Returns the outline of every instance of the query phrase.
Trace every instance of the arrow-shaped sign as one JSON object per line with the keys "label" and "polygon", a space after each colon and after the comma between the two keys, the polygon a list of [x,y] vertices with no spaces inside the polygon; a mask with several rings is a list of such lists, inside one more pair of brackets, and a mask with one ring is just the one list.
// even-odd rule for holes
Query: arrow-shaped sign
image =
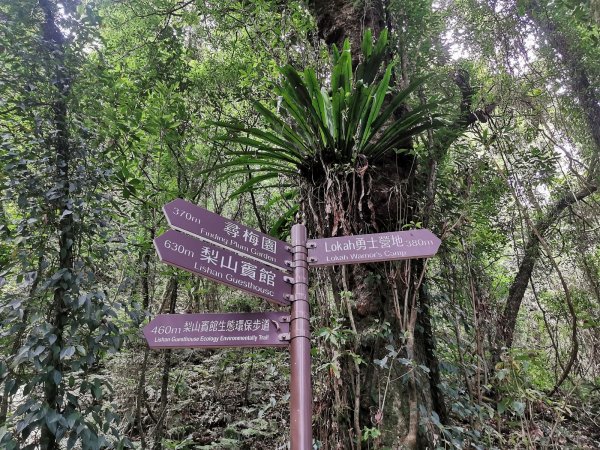
{"label": "arrow-shaped sign", "polygon": [[215,313],[193,314],[174,314],[158,315],[145,326],[143,330],[144,335],[151,349],[170,348],[205,348],[228,347],[286,347],[289,342],[289,316],[279,312],[257,312],[253,313]]}
{"label": "arrow-shaped sign", "polygon": [[176,199],[163,206],[164,213],[170,226],[177,230],[194,235],[200,239],[228,249],[245,257],[259,261],[267,265],[286,271],[290,271],[291,255],[286,249],[287,243],[228,219],[184,200]]}
{"label": "arrow-shaped sign", "polygon": [[249,260],[224,248],[215,246],[210,243],[200,241],[188,235],[173,230],[169,230],[153,240],[161,262],[189,271],[193,273],[230,286],[260,297],[277,304],[286,306],[291,303],[288,299],[292,292],[292,285],[287,281],[288,277],[282,272],[271,267],[254,260]]}
{"label": "arrow-shaped sign", "polygon": [[309,240],[307,244],[308,250],[308,262],[310,266],[337,265],[384,261],[417,258],[429,258],[436,254],[441,243],[440,239],[427,229],[415,229],[417,230],[402,231],[362,235],[358,235]]}

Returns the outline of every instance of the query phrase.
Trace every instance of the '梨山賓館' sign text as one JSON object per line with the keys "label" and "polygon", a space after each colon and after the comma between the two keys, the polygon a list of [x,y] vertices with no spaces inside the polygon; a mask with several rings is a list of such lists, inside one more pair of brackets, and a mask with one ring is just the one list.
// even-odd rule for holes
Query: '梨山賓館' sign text
{"label": "'\u68a8\u5c71\u8cd3\u9928' sign text", "polygon": [[289,305],[290,301],[288,299],[292,292],[292,285],[287,281],[285,273],[272,267],[253,260],[247,259],[224,248],[215,246],[210,243],[201,241],[179,231],[169,230],[153,240],[161,261],[215,281],[241,290],[280,305]]}

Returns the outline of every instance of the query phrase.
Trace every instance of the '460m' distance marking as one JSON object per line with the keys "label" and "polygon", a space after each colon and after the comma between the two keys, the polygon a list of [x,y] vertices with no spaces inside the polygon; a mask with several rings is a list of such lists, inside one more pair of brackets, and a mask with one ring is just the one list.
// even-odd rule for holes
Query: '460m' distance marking
{"label": "'460m' distance marking", "polygon": [[181,328],[168,325],[162,325],[160,326],[155,326],[151,331],[151,333],[156,334],[180,334],[181,332]]}

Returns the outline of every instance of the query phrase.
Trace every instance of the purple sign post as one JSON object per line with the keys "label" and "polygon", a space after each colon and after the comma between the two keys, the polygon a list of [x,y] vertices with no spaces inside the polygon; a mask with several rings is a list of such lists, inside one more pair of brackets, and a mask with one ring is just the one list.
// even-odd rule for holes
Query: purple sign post
{"label": "purple sign post", "polygon": [[318,266],[352,264],[370,262],[432,257],[436,254],[441,243],[440,239],[427,229],[415,229],[417,230],[402,231],[363,235],[358,235],[328,238],[308,241],[308,261],[310,266]]}
{"label": "purple sign post", "polygon": [[260,312],[256,313],[217,313],[195,314],[172,314],[158,315],[144,327],[143,333],[151,349],[176,348],[209,348],[232,347],[287,347],[289,342],[289,326],[290,316],[281,312]]}
{"label": "purple sign post", "polygon": [[176,199],[163,206],[163,210],[170,226],[174,229],[194,235],[200,239],[263,263],[287,272],[291,263],[290,253],[286,249],[287,243],[228,219],[184,200]]}
{"label": "purple sign post", "polygon": [[286,306],[290,304],[289,297],[292,292],[292,285],[287,281],[288,277],[282,272],[257,261],[245,259],[239,255],[224,248],[217,247],[207,242],[203,242],[185,234],[170,229],[153,241],[161,261],[171,265],[255,295],[276,304]]}
{"label": "purple sign post", "polygon": [[290,352],[291,369],[290,374],[290,442],[292,450],[312,450],[312,397],[311,374],[310,315],[308,299],[308,281],[309,283],[307,256],[307,228],[301,224],[292,225],[291,233],[294,274],[294,281],[291,315]]}
{"label": "purple sign post", "polygon": [[[291,305],[290,317],[278,312],[254,313],[159,315],[144,328],[144,334],[151,348],[287,346],[289,338],[291,370],[290,383],[290,438],[291,450],[310,450],[312,446],[312,403],[309,306],[308,301],[308,267],[432,257],[436,254],[441,241],[430,231],[425,229],[320,239],[307,241],[307,231],[304,225],[296,224],[291,229],[292,246],[180,199],[176,199],[164,206],[163,210],[171,227],[197,237],[203,241],[171,229],[154,240],[160,260],[166,263],[244,291],[280,305]],[[285,275],[293,266],[293,279]]]}

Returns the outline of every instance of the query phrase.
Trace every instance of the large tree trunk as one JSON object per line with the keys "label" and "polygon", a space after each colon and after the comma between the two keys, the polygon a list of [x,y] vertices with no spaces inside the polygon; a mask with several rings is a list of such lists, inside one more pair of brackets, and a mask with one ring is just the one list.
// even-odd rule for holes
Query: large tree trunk
{"label": "large tree trunk", "polygon": [[[415,260],[371,265],[366,264],[332,268],[333,288],[335,292],[348,291],[352,295],[346,311],[351,328],[356,332],[355,338],[341,353],[353,352],[367,363],[358,365],[350,358],[342,359],[340,365],[340,380],[348,381],[333,386],[334,394],[329,408],[324,408],[324,415],[335,415],[338,422],[336,426],[316,433],[326,448],[360,448],[362,433],[366,428],[378,428],[381,433],[376,444],[393,448],[415,448],[419,446],[418,432],[420,409],[432,413],[435,404],[443,417],[443,402],[436,385],[419,366],[432,366],[431,374],[438,376],[428,311],[425,296],[419,294],[425,268],[422,261]],[[413,163],[412,158],[394,155],[373,167],[367,160],[359,160],[353,172],[343,167],[326,167],[326,180],[316,180],[304,189],[303,211],[311,234],[316,237],[372,233],[398,230],[415,217],[415,181],[410,168]],[[387,367],[378,368],[373,360],[384,360],[388,357]],[[389,332],[373,333],[373,329],[381,329],[385,323],[389,324]],[[347,295],[338,295],[339,301],[347,300]],[[423,331],[417,332],[417,322]],[[426,439],[420,443],[426,445]]]}
{"label": "large tree trunk", "polygon": [[360,2],[344,0],[310,0],[309,4],[317,23],[319,37],[329,46],[336,45],[340,50],[345,39],[349,38],[353,51],[353,58],[358,58],[363,34],[366,29],[371,29],[376,37],[386,25],[386,18],[383,0],[374,0],[366,2]]}
{"label": "large tree trunk", "polygon": [[[326,449],[360,449],[364,430],[376,427],[382,434],[372,442],[378,447],[401,448],[425,447],[430,439],[419,435],[420,411],[430,412],[437,408],[441,417],[445,416],[442,395],[438,392],[439,376],[425,291],[421,289],[426,264],[418,260],[331,268],[334,297],[347,306],[337,305],[340,310],[346,310],[350,327],[356,334],[354,340],[347,343],[345,349],[335,349],[332,353],[357,354],[366,364],[359,364],[350,357],[340,358],[340,376],[332,379],[331,392],[317,399],[324,417],[335,417],[336,424],[317,429],[317,437]],[[375,163],[360,156],[353,168],[332,166],[325,167],[324,179],[316,179],[303,187],[303,213],[312,238],[395,231],[417,217],[418,203],[425,191],[425,181],[415,179],[415,160],[411,155],[393,153]],[[313,3],[312,8],[318,24],[319,34],[327,44],[340,46],[346,37],[351,41],[356,66],[363,32],[370,27],[376,37],[387,23],[383,1],[361,3],[339,0]],[[378,367],[373,361],[388,359],[385,367]],[[418,367],[431,366],[429,374]],[[351,295],[339,295],[340,291],[349,291]],[[374,332],[388,327],[385,332]]]}
{"label": "large tree trunk", "polygon": [[[425,447],[431,443],[431,436],[419,433],[420,412],[424,410],[428,416],[435,411],[443,422],[446,418],[446,408],[439,387],[440,378],[430,318],[428,296],[423,283],[426,264],[420,260],[370,265],[359,265],[331,269],[334,295],[339,303],[348,297],[334,291],[351,291],[352,299],[346,309],[350,325],[357,335],[346,350],[359,355],[367,364],[361,365],[342,360],[340,382],[333,381],[329,398],[331,412],[323,412],[337,418],[338,423],[318,430],[317,435],[326,448],[361,448],[361,435],[366,428],[378,428],[382,435],[373,444],[394,449]],[[324,179],[314,179],[306,185],[303,194],[303,211],[311,236],[318,237],[397,231],[412,221],[429,221],[435,196],[437,160],[443,156],[454,140],[476,121],[486,121],[495,104],[473,113],[470,105],[475,91],[470,85],[467,72],[456,73],[456,82],[462,95],[461,115],[442,140],[431,137],[431,154],[426,169],[419,169],[422,176],[416,177],[416,160],[407,153],[391,154],[376,163],[360,157],[353,168],[330,166],[325,168]],[[363,31],[370,26],[376,36],[385,25],[390,26],[383,0],[359,4],[351,1],[331,0],[312,5],[320,35],[326,43],[340,45],[347,36],[352,45],[355,64]],[[381,329],[383,324],[389,324],[389,333],[373,333],[372,329]],[[389,361],[385,367],[378,368],[374,360],[385,360]],[[409,76],[403,71],[403,83]],[[327,409],[319,398],[319,407]]]}

